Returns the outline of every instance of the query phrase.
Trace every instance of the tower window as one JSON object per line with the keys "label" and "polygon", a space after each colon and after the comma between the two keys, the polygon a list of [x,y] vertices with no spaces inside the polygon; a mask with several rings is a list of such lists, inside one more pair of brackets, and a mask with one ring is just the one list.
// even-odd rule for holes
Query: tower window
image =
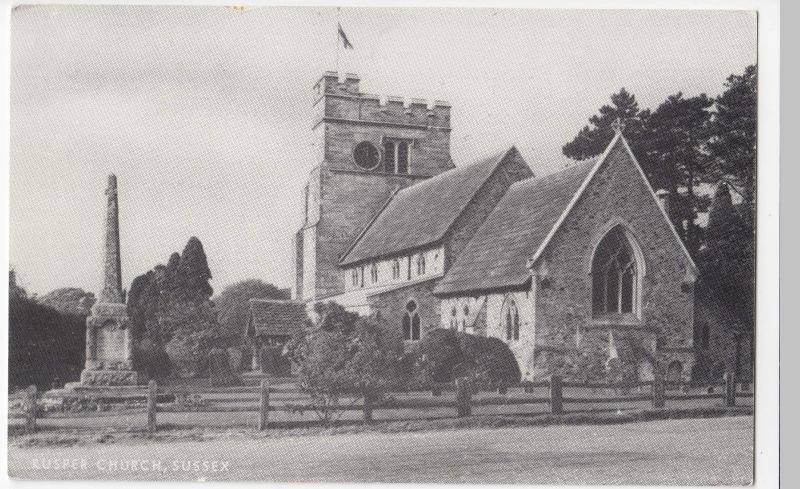
{"label": "tower window", "polygon": [[409,141],[395,140],[388,140],[384,142],[383,151],[384,170],[386,173],[407,174],[409,173],[410,154],[411,144]]}
{"label": "tower window", "polygon": [[367,170],[371,170],[377,167],[380,162],[380,154],[377,148],[372,144],[370,142],[364,141],[355,146],[353,157],[356,164],[361,168]]}

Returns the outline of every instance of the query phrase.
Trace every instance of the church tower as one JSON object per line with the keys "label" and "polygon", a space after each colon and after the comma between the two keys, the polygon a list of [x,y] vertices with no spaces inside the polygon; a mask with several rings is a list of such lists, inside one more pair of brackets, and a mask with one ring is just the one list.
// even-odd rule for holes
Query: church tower
{"label": "church tower", "polygon": [[344,291],[344,276],[337,264],[353,242],[399,189],[454,168],[450,154],[450,106],[445,102],[379,96],[360,92],[358,76],[351,74],[341,77],[335,72],[326,72],[313,87],[313,128],[316,164],[311,172],[306,187],[303,225],[295,236],[295,259],[296,275],[294,295],[296,299],[308,301],[318,300],[337,295]]}

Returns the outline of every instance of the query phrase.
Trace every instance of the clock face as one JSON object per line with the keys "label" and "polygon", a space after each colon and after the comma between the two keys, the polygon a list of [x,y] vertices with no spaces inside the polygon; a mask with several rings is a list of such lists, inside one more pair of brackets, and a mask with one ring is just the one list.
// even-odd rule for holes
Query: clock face
{"label": "clock face", "polygon": [[380,151],[372,144],[367,141],[357,144],[354,150],[354,161],[361,169],[370,170],[376,168],[380,162]]}

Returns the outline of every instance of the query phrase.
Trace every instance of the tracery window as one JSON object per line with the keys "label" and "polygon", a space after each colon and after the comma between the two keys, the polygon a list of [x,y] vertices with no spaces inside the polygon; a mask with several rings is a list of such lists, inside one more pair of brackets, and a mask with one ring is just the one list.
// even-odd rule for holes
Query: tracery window
{"label": "tracery window", "polygon": [[409,300],[406,304],[405,309],[406,309],[402,318],[401,323],[402,332],[404,340],[409,341],[416,341],[420,339],[420,321],[417,304],[414,300]]}
{"label": "tracery window", "polygon": [[384,145],[383,157],[384,163],[384,170],[386,173],[409,174],[410,151],[411,145],[410,141],[396,140],[385,140]]}
{"label": "tracery window", "polygon": [[631,242],[623,228],[616,226],[606,235],[597,247],[592,263],[592,308],[594,316],[601,316],[605,314],[633,314],[638,316],[638,299],[640,287],[640,272],[641,266],[637,261]]}

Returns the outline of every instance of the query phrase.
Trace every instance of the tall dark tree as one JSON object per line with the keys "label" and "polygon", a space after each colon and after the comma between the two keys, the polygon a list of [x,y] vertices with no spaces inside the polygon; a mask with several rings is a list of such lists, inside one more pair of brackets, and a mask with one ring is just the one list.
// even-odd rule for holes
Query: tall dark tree
{"label": "tall dark tree", "polygon": [[[668,97],[652,114],[647,121],[646,156],[642,162],[651,184],[655,188],[664,188],[670,192],[670,204],[668,212],[676,228],[682,235],[689,251],[695,256],[700,247],[699,231],[694,222],[698,209],[698,199],[695,193],[695,186],[706,176],[706,145],[709,127],[710,111],[714,101],[704,94],[687,98],[679,92]],[[686,196],[681,195],[679,191],[681,187],[686,189]]]}
{"label": "tall dark tree", "polygon": [[573,140],[565,144],[562,149],[564,155],[573,159],[582,160],[597,156],[603,152],[614,136],[614,130],[612,126],[618,119],[625,127],[625,134],[637,158],[641,157],[638,142],[644,140],[645,124],[650,115],[648,110],[640,111],[636,98],[623,87],[619,92],[611,95],[611,105],[604,105],[599,109],[599,113],[589,118],[590,125],[584,126]]}
{"label": "tall dark tree", "polygon": [[729,76],[725,84],[726,90],[715,99],[715,112],[712,121],[712,136],[708,145],[709,151],[714,160],[715,166],[723,178],[732,177],[736,185],[744,189],[743,196],[746,203],[750,205],[752,214],[755,201],[757,133],[757,66],[751,65],[746,67],[742,74]]}
{"label": "tall dark tree", "polygon": [[209,299],[213,294],[213,289],[209,283],[209,281],[212,277],[202,243],[197,237],[191,237],[187,243],[180,258],[180,263],[178,269],[178,277],[184,281],[184,287],[188,299],[197,302],[201,302]]}
{"label": "tall dark tree", "polygon": [[700,261],[702,279],[705,286],[720,302],[739,315],[743,323],[752,327],[753,319],[754,268],[753,239],[752,232],[740,209],[733,205],[730,191],[726,183],[721,183],[715,195],[709,218],[709,223],[706,235],[706,245]]}
{"label": "tall dark tree", "polygon": [[135,339],[139,340],[143,339],[147,336],[148,326],[148,321],[155,320],[158,313],[159,304],[159,300],[161,293],[157,271],[151,270],[143,274],[138,276],[132,281],[127,300],[127,309],[132,325],[132,334]]}

